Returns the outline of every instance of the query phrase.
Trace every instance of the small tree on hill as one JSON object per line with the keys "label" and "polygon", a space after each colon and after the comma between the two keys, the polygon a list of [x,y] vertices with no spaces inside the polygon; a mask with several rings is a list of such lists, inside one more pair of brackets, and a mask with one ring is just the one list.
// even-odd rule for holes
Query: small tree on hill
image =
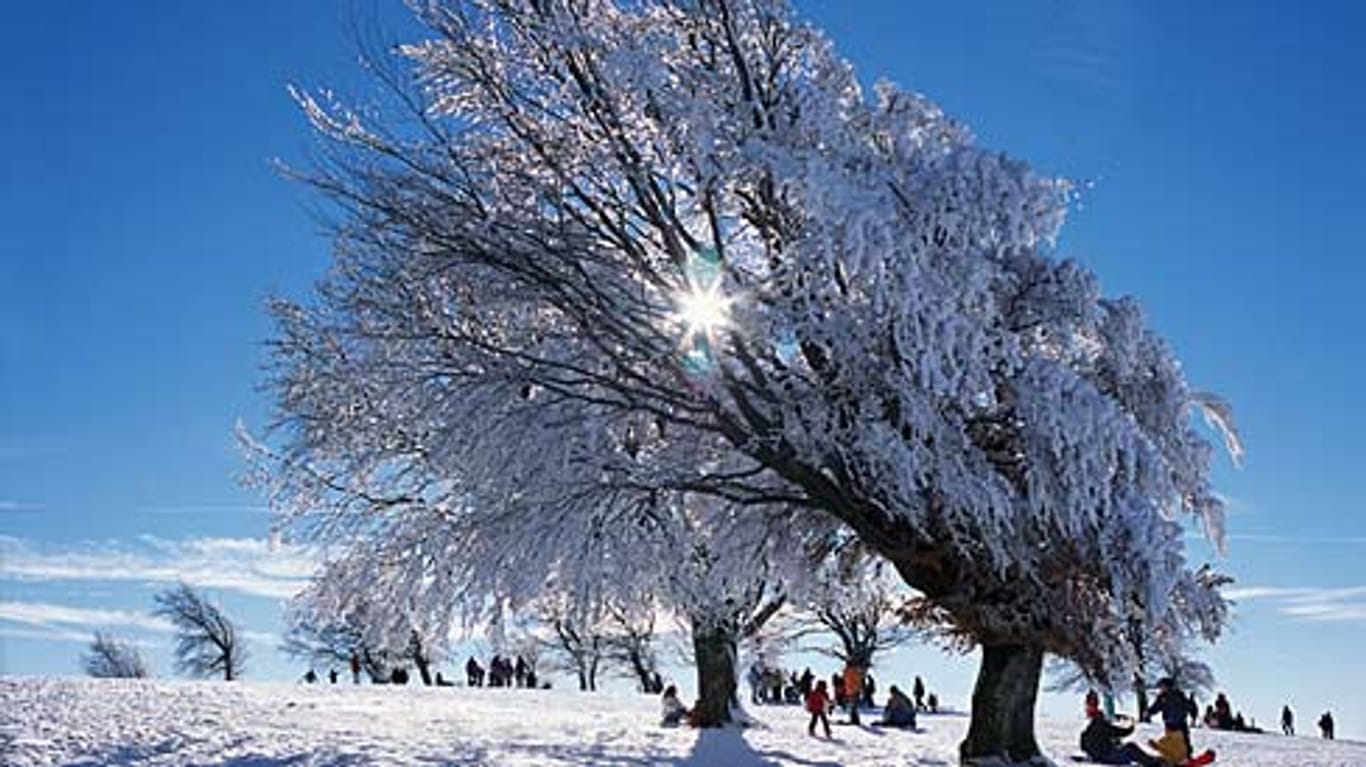
{"label": "small tree on hill", "polygon": [[99,678],[150,678],[150,673],[139,651],[129,642],[117,639],[102,632],[97,631],[87,653],[83,658],[83,665],[88,675]]}
{"label": "small tree on hill", "polygon": [[157,595],[154,613],[169,620],[177,628],[177,639],[175,651],[177,670],[196,676],[206,677],[221,674],[226,681],[232,681],[244,673],[247,654],[244,643],[236,628],[220,608],[187,584],[181,583],[175,587]]}

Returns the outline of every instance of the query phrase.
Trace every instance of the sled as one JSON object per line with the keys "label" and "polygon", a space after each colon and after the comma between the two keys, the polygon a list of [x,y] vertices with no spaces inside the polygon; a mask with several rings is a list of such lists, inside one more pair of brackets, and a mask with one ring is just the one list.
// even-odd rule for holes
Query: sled
{"label": "sled", "polygon": [[[1180,767],[1204,767],[1214,762],[1216,757],[1215,753],[1212,749],[1208,749],[1203,752],[1189,759],[1181,764]],[[1094,764],[1086,755],[1071,755],[1070,760],[1077,763]]]}

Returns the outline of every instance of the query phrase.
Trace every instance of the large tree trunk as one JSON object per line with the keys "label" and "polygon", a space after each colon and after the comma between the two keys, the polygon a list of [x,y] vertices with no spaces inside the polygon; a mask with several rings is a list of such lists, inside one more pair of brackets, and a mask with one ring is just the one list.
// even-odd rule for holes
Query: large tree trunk
{"label": "large tree trunk", "polygon": [[1022,763],[1041,756],[1034,734],[1035,704],[1043,661],[1043,651],[1018,644],[987,644],[982,647],[982,660],[972,699],[971,721],[967,737],[960,746],[960,760],[964,766],[992,757],[1005,757],[1011,762]]}
{"label": "large tree trunk", "polygon": [[693,642],[696,661],[699,695],[694,714],[696,725],[702,727],[717,727],[731,722],[731,706],[736,694],[736,639],[729,633],[714,629],[701,629],[694,627]]}

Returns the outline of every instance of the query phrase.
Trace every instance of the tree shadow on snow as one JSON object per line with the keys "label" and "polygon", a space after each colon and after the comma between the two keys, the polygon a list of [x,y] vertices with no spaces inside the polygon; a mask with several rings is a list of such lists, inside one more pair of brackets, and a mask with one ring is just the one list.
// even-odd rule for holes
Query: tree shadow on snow
{"label": "tree shadow on snow", "polygon": [[810,760],[784,751],[775,750],[757,751],[744,739],[744,731],[736,729],[708,729],[699,731],[693,750],[687,757],[670,763],[678,767],[714,767],[718,765],[743,765],[747,767],[779,767],[790,764],[805,767],[840,767],[839,762]]}
{"label": "tree shadow on snow", "polygon": [[[777,750],[757,751],[744,739],[744,729],[706,729],[698,731],[691,752],[684,756],[679,756],[656,749],[626,753],[610,751],[610,742],[562,743],[539,743],[511,742],[499,744],[498,751],[505,753],[515,752],[533,759],[535,764],[547,767],[577,767],[587,765],[598,767],[768,767],[840,767],[838,762],[809,760],[793,754]],[[455,760],[438,757],[417,757],[422,764],[444,767],[460,767],[496,764],[492,761]]]}

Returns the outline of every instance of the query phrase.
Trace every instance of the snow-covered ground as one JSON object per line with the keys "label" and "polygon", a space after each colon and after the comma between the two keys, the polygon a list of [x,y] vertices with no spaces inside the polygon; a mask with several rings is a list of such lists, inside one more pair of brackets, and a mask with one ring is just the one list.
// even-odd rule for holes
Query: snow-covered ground
{"label": "snow-covered ground", "polygon": [[[651,697],[554,691],[236,683],[29,678],[0,678],[0,763],[7,765],[220,765],[267,767],[278,765],[418,765],[547,767],[589,765],[608,767],[867,767],[952,765],[967,719],[961,715],[923,716],[919,733],[837,726],[833,742],[806,736],[804,715],[795,707],[757,707],[752,728],[715,731],[659,728],[656,700]],[[1195,731],[1196,747],[1215,747],[1221,764],[1239,767],[1366,767],[1366,744],[1264,735],[1240,735]],[[1043,720],[1038,724],[1044,749],[1062,765],[1070,764],[1080,721]]]}

